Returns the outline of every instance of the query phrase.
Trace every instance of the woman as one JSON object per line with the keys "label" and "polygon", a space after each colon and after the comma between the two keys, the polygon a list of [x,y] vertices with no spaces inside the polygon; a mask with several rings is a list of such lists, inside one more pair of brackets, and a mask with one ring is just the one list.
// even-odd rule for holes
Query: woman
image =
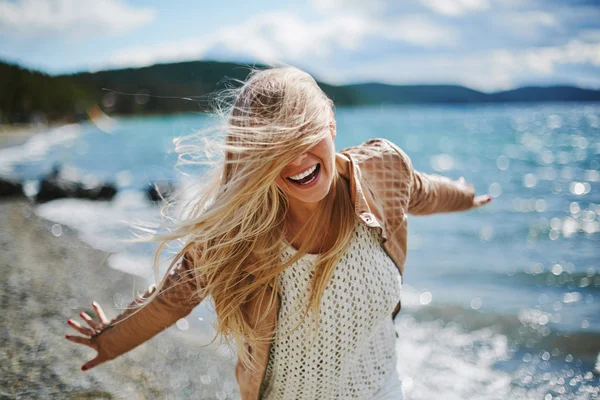
{"label": "woman", "polygon": [[[130,308],[109,322],[98,304],[92,303],[100,321],[81,313],[88,326],[69,320],[69,324],[84,336],[67,335],[67,339],[96,349],[99,355],[82,366],[84,371],[129,351],[189,314],[208,294],[213,298],[218,319],[217,333],[234,340],[239,353],[236,374],[242,399],[371,399],[402,399],[401,384],[396,372],[395,334],[393,320],[400,308],[400,290],[407,246],[407,213],[418,215],[473,209],[490,201],[491,196],[475,196],[473,185],[415,171],[407,154],[387,140],[376,139],[336,153],[333,141],[337,134],[332,103],[309,75],[289,66],[253,72],[238,90],[234,91],[229,107],[225,109],[225,136],[222,149],[224,156],[211,187],[189,207],[188,216],[168,235],[163,235],[159,251],[170,240],[182,239],[185,243],[157,288],[153,285]],[[189,160],[198,159],[197,148],[191,148]]]}

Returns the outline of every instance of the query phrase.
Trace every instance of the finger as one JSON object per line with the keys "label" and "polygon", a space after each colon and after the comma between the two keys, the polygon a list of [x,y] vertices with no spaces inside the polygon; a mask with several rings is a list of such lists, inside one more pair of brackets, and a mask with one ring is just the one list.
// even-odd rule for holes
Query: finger
{"label": "finger", "polygon": [[482,195],[474,198],[474,202],[473,200],[474,207],[478,207],[488,203],[491,202],[492,198],[490,195]]}
{"label": "finger", "polygon": [[100,357],[100,355],[97,356],[97,357],[91,360],[84,364],[81,368],[82,371],[85,371],[91,369],[100,364],[104,362],[105,360]]}
{"label": "finger", "polygon": [[92,304],[97,315],[98,315],[99,319],[103,325],[107,325],[109,322],[109,321],[105,315],[104,311],[103,310],[100,306],[99,304],[94,301]]}
{"label": "finger", "polygon": [[85,345],[93,349],[96,349],[94,342],[91,339],[67,334],[65,337],[68,340],[72,342],[80,344]]}
{"label": "finger", "polygon": [[77,322],[73,320],[69,319],[68,321],[67,319],[67,323],[76,330],[81,333],[88,336],[92,336],[95,332],[91,329],[83,326]]}
{"label": "finger", "polygon": [[83,312],[80,313],[81,318],[85,320],[91,328],[95,331],[98,329],[98,325],[87,313]]}

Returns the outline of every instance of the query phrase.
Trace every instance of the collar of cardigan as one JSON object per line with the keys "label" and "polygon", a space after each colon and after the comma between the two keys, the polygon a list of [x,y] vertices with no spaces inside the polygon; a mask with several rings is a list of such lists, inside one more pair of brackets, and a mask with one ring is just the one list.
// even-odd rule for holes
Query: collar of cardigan
{"label": "collar of cardigan", "polygon": [[360,221],[370,228],[376,229],[384,243],[387,239],[384,223],[382,225],[382,212],[379,210],[381,206],[377,202],[374,194],[366,184],[362,177],[362,174],[356,161],[348,153],[336,153],[336,168],[340,176],[347,180],[350,185],[351,197],[354,207],[355,212]]}

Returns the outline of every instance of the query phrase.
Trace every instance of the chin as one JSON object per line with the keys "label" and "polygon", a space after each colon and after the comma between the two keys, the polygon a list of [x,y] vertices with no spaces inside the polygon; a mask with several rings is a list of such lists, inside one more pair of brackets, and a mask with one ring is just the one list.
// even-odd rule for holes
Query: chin
{"label": "chin", "polygon": [[294,197],[298,200],[307,203],[317,203],[321,201],[328,195],[330,191],[331,186],[330,184],[325,187],[316,187],[308,193],[294,193]]}

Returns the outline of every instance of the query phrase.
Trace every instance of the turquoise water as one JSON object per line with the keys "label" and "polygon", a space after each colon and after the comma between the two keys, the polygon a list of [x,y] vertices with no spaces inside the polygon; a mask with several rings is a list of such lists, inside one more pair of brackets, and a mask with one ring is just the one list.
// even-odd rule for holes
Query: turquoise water
{"label": "turquoise water", "polygon": [[[338,108],[336,112],[338,134],[335,145],[340,149],[376,137],[388,138],[407,152],[417,170],[457,178],[461,176],[473,184],[479,194],[491,193],[495,199],[483,208],[466,212],[409,218],[409,248],[404,279],[407,286],[403,310],[396,324],[413,346],[422,342],[416,334],[436,335],[454,328],[461,329],[451,338],[470,337],[472,343],[480,343],[471,336],[485,328],[507,340],[503,355],[495,358],[488,369],[510,371],[511,396],[533,390],[567,398],[577,398],[585,385],[598,386],[597,375],[591,376],[600,348],[600,140],[600,104],[545,104],[540,105],[440,106]],[[58,163],[71,167],[82,178],[116,181],[125,193],[132,193],[157,180],[181,180],[183,176],[173,168],[177,160],[171,139],[193,132],[211,122],[206,115],[186,115],[117,119],[111,134],[90,125],[78,125],[76,135],[47,144],[39,157],[29,157],[27,151],[0,154],[11,160],[9,167],[17,177],[33,182]],[[86,202],[78,202],[83,214],[133,215],[143,207],[142,216],[158,212],[138,198],[131,199],[122,207],[98,209]],[[47,216],[55,215],[58,222],[84,229],[63,212],[47,211]],[[109,232],[116,237],[125,237],[127,232],[108,227],[90,235]],[[461,343],[463,351],[472,356],[479,353]],[[438,370],[412,365],[432,374]],[[444,347],[433,339],[425,345]],[[201,180],[201,170],[191,171]],[[582,378],[570,384],[577,375]]]}

